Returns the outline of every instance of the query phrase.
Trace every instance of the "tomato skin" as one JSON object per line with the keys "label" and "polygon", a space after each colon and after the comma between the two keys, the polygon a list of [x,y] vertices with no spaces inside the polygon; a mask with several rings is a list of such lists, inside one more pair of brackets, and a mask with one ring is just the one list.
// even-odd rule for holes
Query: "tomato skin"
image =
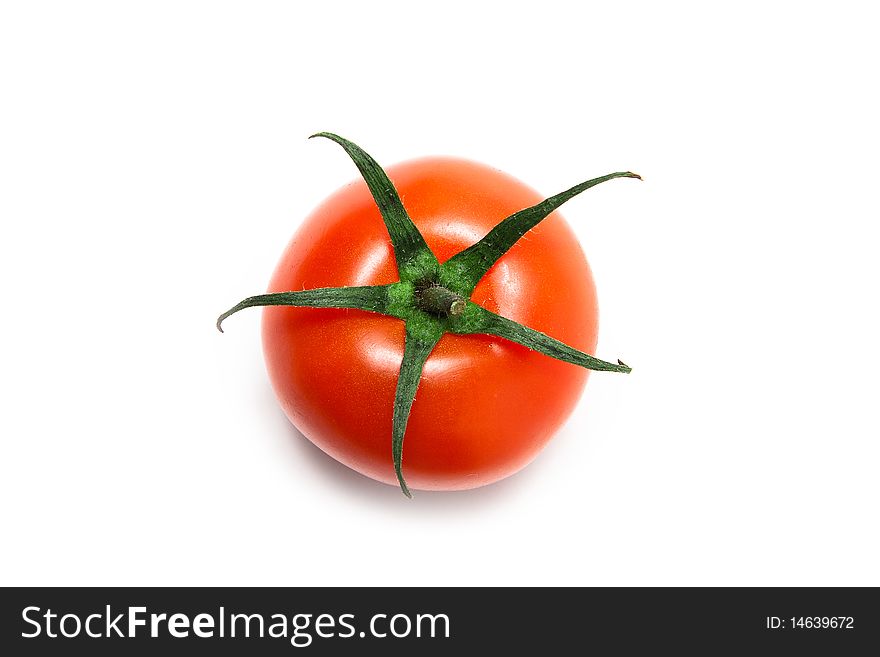
{"label": "tomato skin", "polygon": [[[486,485],[517,472],[536,456],[571,413],[584,388],[589,371],[492,336],[444,334],[425,365],[405,435],[402,466],[410,488],[425,490],[460,490]],[[397,486],[391,452],[392,412],[396,383],[404,346],[404,326],[401,320],[358,310],[272,307],[263,310],[263,348],[271,382],[286,416],[310,441],[334,458],[368,477]],[[471,300],[492,311],[543,332],[591,354],[597,341],[597,308],[595,287],[589,266],[573,232],[558,213],[553,213],[509,250],[478,284]],[[474,162],[450,158],[427,158],[395,165],[386,170],[412,219],[441,263],[478,240],[505,217],[544,199],[539,194],[502,172]],[[393,251],[382,218],[365,184],[358,180],[331,195],[305,220],[285,250],[270,283],[269,292],[329,287],[389,284],[398,280]]]}

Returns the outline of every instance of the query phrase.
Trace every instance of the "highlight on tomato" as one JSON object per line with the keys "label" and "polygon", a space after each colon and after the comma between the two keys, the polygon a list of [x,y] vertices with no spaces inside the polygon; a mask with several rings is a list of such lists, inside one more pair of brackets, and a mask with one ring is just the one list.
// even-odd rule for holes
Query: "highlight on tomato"
{"label": "highlight on tomato", "polygon": [[287,417],[308,439],[332,457],[368,477],[397,486],[410,498],[410,490],[462,490],[486,485],[515,473],[534,459],[574,409],[591,370],[629,373],[631,367],[594,358],[597,336],[596,292],[589,266],[573,232],[555,209],[584,191],[614,178],[641,178],[632,172],[618,172],[592,179],[545,199],[511,176],[478,163],[452,158],[426,158],[383,169],[363,149],[336,134],[316,133],[340,145],[358,168],[363,179],[334,193],[305,220],[285,250],[265,294],[248,297],[220,316],[216,325],[246,307],[264,306],[262,336],[266,364],[275,393]]}

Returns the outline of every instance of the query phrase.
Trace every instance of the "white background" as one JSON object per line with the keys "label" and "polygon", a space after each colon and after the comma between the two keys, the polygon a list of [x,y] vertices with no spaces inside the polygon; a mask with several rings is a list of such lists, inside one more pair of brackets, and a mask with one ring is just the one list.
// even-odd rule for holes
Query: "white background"
{"label": "white background", "polygon": [[[878,513],[878,179],[877,22],[865,3],[611,3],[345,3],[327,2],[4,3],[0,12],[1,418],[2,584],[335,585],[339,584],[880,585]],[[602,318],[598,355],[633,364],[631,376],[594,374],[572,419],[538,460],[518,475],[486,489],[454,494],[418,493],[412,501],[331,461],[293,430],[276,404],[263,367],[257,311],[235,316],[222,336],[212,327],[216,315],[244,296],[263,291],[280,252],[300,221],[322,198],[357,175],[341,148],[305,137],[322,129],[355,139],[385,165],[426,154],[461,155],[506,170],[549,196],[586,178],[625,168],[640,172],[646,182],[614,181],[571,201],[562,212],[575,227],[596,274]]]}

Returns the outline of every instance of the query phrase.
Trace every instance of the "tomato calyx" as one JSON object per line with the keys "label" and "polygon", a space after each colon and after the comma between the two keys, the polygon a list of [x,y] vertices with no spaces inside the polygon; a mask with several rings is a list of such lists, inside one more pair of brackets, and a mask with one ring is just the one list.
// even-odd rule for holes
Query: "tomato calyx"
{"label": "tomato calyx", "polygon": [[409,416],[424,365],[440,338],[446,333],[491,335],[511,341],[556,359],[593,370],[627,373],[632,369],[620,360],[615,363],[604,361],[533,329],[491,312],[470,300],[477,283],[500,258],[524,235],[565,202],[589,188],[616,178],[642,178],[632,172],[619,172],[586,181],[508,217],[495,226],[484,238],[441,264],[408,214],[395,187],[379,164],[357,145],[335,134],[323,132],[314,135],[332,140],[343,148],[358,168],[380,211],[393,247],[400,281],[386,285],[316,289],[264,294],[244,299],[219,317],[215,325],[222,332],[222,321],[244,308],[260,306],[279,306],[348,308],[383,314],[404,321],[406,329],[404,351],[397,383],[392,418],[392,461],[401,490],[408,497],[412,497],[402,472],[403,442]]}

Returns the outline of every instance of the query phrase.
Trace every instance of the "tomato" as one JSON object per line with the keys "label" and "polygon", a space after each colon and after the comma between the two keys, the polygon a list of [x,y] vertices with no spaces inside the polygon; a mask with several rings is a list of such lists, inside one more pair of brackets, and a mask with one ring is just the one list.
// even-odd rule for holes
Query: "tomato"
{"label": "tomato", "polygon": [[[571,413],[584,388],[589,371],[493,335],[445,333],[426,361],[406,429],[404,466],[409,487],[426,490],[459,490],[482,486],[511,475],[533,460]],[[390,437],[396,385],[404,350],[404,323],[396,318],[355,309],[270,306],[263,310],[262,340],[268,372],[280,405],[292,423],[321,450],[360,473],[389,484],[396,484]],[[598,340],[596,291],[590,269],[573,232],[556,211],[516,243],[479,281],[470,300],[486,309],[547,334],[579,350],[592,353]],[[386,170],[408,213],[441,263],[480,239],[504,218],[544,198],[519,181],[493,168],[461,159],[428,158],[391,166]],[[284,252],[272,278],[269,293],[329,287],[383,285],[399,280],[394,254],[382,217],[366,184],[359,180],[334,193],[305,220]]]}

